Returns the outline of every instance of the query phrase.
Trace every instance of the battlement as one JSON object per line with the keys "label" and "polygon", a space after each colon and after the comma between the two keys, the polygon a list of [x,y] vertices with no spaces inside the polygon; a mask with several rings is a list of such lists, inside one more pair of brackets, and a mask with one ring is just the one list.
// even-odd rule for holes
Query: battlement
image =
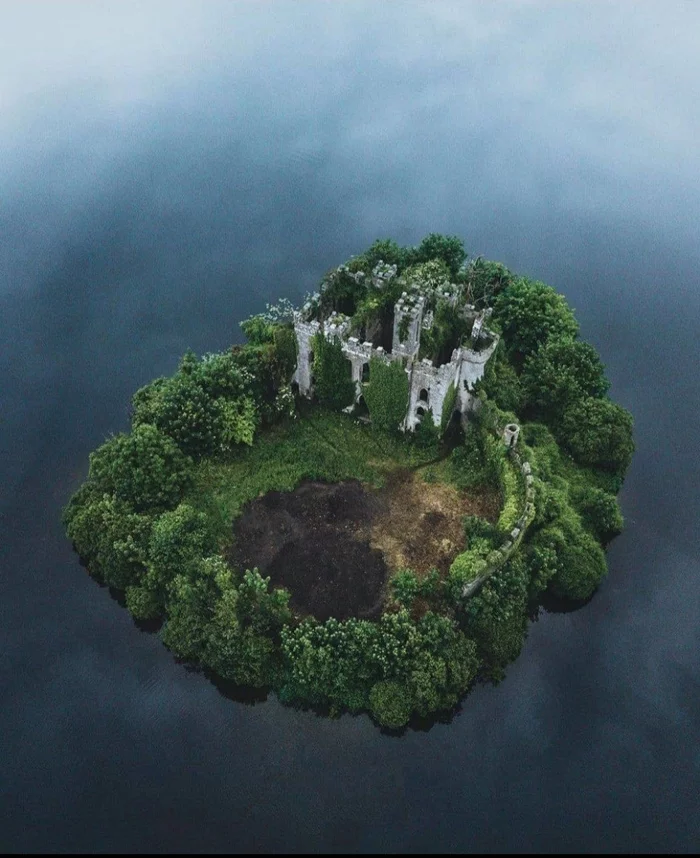
{"label": "battlement", "polygon": [[[391,351],[351,334],[353,319],[341,313],[333,312],[323,321],[310,320],[309,317],[320,296],[317,292],[294,317],[294,325],[298,348],[298,360],[294,379],[301,395],[312,397],[314,391],[313,360],[313,338],[322,331],[326,337],[340,342],[343,353],[349,362],[356,389],[355,402],[362,398],[363,385],[369,381],[369,365],[372,358],[388,363],[401,359],[409,379],[409,399],[406,414],[400,428],[411,432],[429,412],[435,424],[441,426],[453,415],[443,415],[446,404],[464,418],[474,405],[473,387],[483,377],[485,366],[498,345],[498,336],[487,329],[485,323],[491,311],[479,313],[473,305],[467,305],[457,310],[466,321],[471,323],[471,347],[460,345],[453,350],[449,361],[436,366],[429,358],[419,359],[422,332],[431,330],[435,320],[435,309],[428,309],[428,295],[423,293],[418,284],[411,284],[401,295],[394,306]],[[445,283],[430,292],[433,308],[437,300],[454,308],[458,308],[459,286]],[[373,269],[371,281],[376,288],[382,288],[396,276],[396,267],[380,263]],[[485,343],[483,348],[472,347],[479,342]]]}

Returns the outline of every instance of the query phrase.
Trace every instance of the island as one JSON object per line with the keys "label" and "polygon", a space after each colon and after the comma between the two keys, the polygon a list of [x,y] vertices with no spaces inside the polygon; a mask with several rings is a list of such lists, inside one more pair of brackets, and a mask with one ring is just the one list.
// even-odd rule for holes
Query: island
{"label": "island", "polygon": [[427,718],[449,717],[476,681],[497,682],[522,649],[529,622],[548,598],[580,605],[592,596],[607,571],[605,547],[624,525],[617,498],[633,454],[632,416],[608,397],[609,384],[596,349],[579,338],[579,326],[565,298],[550,287],[481,257],[469,257],[458,237],[431,234],[414,248],[383,239],[323,276],[319,289],[298,307],[283,299],[240,324],[247,342],[200,358],[187,351],[173,377],[156,379],[133,395],[130,432],[113,436],[91,454],[88,475],[63,512],[67,535],[92,577],[120,594],[137,622],[152,622],[176,657],[236,686],[273,691],[282,702],[331,715],[368,712],[383,729],[398,730]]}

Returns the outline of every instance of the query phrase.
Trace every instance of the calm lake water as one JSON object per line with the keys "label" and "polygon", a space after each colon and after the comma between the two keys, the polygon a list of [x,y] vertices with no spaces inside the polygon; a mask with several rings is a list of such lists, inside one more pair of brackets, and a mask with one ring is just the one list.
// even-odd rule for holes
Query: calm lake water
{"label": "calm lake water", "polygon": [[[1,503],[0,848],[6,851],[693,851],[700,837],[699,533],[700,111],[700,6],[696,4],[454,4],[38,3],[6,3],[0,35],[0,431]],[[298,300],[324,273],[381,235],[416,244],[430,230],[460,234],[469,250],[551,283],[566,295],[609,369],[613,397],[634,412],[638,451],[621,497],[628,528],[609,550],[610,575],[590,604],[575,613],[543,614],[501,686],[476,688],[452,722],[390,738],[361,716],[327,720],[268,701],[249,706],[228,699],[203,676],[186,670],[80,567],[61,531],[60,510],[86,474],[88,453],[109,434],[127,428],[130,394],[155,375],[171,373],[184,350],[217,351],[239,339],[238,322],[280,294]]]}

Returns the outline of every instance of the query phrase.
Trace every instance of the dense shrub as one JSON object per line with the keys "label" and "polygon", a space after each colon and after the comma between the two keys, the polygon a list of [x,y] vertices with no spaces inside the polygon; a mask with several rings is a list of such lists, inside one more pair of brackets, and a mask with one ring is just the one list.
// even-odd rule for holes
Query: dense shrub
{"label": "dense shrub", "polygon": [[90,455],[89,479],[100,492],[110,494],[127,503],[138,512],[149,510],[164,510],[176,506],[191,483],[193,472],[193,461],[182,453],[175,442],[150,424],[137,425],[130,435],[121,434],[109,440]]}
{"label": "dense shrub", "polygon": [[604,368],[596,351],[590,344],[579,340],[551,338],[525,361],[522,377],[523,388],[529,404],[555,419],[560,417],[566,407],[586,397],[602,397],[607,393],[609,383],[605,376]]}
{"label": "dense shrub", "polygon": [[524,278],[519,278],[498,295],[494,305],[496,321],[500,324],[508,351],[521,359],[533,354],[550,338],[558,339],[576,337],[578,333],[578,325],[571,310],[563,296],[546,284]]}
{"label": "dense shrub", "polygon": [[572,501],[581,516],[584,527],[600,542],[605,545],[614,537],[622,532],[624,522],[617,498],[612,494],[594,486],[586,486],[579,489],[574,490]]}
{"label": "dense shrub", "polygon": [[583,464],[608,470],[620,476],[624,475],[631,461],[634,449],[632,416],[626,409],[606,399],[585,398],[574,403],[565,411],[561,426],[561,440],[577,461]]}
{"label": "dense shrub", "polygon": [[591,596],[607,572],[607,567],[604,552],[594,538],[580,527],[574,528],[553,525],[538,534],[536,544],[550,549],[556,556],[556,562],[550,585],[552,592],[559,597],[574,600],[584,600]]}
{"label": "dense shrub", "polygon": [[483,377],[475,386],[477,392],[483,391],[489,399],[496,403],[498,407],[506,411],[519,412],[523,409],[526,401],[522,383],[514,367],[507,358],[505,348],[501,341],[492,357],[487,363]]}
{"label": "dense shrub", "polygon": [[400,728],[406,725],[410,717],[412,709],[412,702],[410,693],[404,684],[390,680],[384,680],[376,683],[372,688],[369,697],[370,710],[380,725],[390,728]]}
{"label": "dense shrub", "polygon": [[125,502],[107,494],[100,494],[90,483],[86,483],[72,498],[64,514],[64,520],[68,536],[80,556],[96,578],[115,588],[123,589],[138,579],[143,574],[148,555],[148,548],[153,521],[147,516],[138,514]]}
{"label": "dense shrub", "polygon": [[480,590],[465,603],[462,620],[465,633],[476,642],[477,652],[482,660],[485,674],[494,681],[502,678],[505,666],[519,656],[525,638],[527,625],[528,575],[526,567],[521,558],[516,556],[512,558],[483,584]]}
{"label": "dense shrub", "polygon": [[413,443],[420,448],[427,451],[433,451],[436,455],[440,441],[440,430],[435,424],[432,409],[428,409],[421,418],[413,433]]}

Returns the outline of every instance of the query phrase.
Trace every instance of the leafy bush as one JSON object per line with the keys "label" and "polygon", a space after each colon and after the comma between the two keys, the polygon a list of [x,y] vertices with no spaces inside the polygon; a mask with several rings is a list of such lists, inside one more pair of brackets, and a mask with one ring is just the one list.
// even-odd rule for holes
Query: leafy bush
{"label": "leafy bush", "polygon": [[488,578],[477,593],[465,602],[463,610],[463,624],[466,634],[476,642],[477,652],[482,660],[485,674],[494,681],[502,679],[506,665],[517,658],[522,648],[527,627],[528,573],[522,559],[516,556],[512,558],[498,571]]}
{"label": "leafy bush", "polygon": [[503,501],[497,527],[504,533],[509,533],[514,527],[520,516],[524,507],[524,488],[520,473],[510,460],[504,457],[500,473],[500,481],[503,497]]}
{"label": "leafy bush", "polygon": [[453,601],[459,603],[462,598],[464,587],[486,572],[486,557],[492,549],[492,545],[488,540],[481,538],[473,538],[468,549],[458,554],[453,560],[448,574],[447,585],[448,593]]}
{"label": "leafy bush", "polygon": [[440,434],[443,435],[446,431],[456,407],[457,395],[457,387],[455,382],[448,387],[443,403],[443,407],[440,426]]}
{"label": "leafy bush", "polygon": [[174,441],[149,424],[137,425],[130,435],[121,434],[109,440],[90,455],[89,479],[100,492],[110,494],[127,503],[137,512],[149,510],[158,511],[175,507],[191,484],[193,472],[193,461],[182,453]]}
{"label": "leafy bush", "polygon": [[435,425],[433,416],[432,409],[428,409],[421,418],[413,433],[413,443],[418,447],[427,451],[433,451],[436,455],[440,441],[440,429]]}
{"label": "leafy bush", "polygon": [[604,545],[617,535],[622,532],[624,522],[617,499],[614,495],[594,486],[587,486],[573,492],[573,502],[581,516],[584,527],[600,542]]}
{"label": "leafy bush", "polygon": [[556,572],[551,579],[551,590],[558,597],[573,600],[584,600],[591,596],[607,572],[607,566],[603,550],[593,537],[581,528],[564,528],[553,526],[539,534],[539,543],[548,547],[557,554]]}
{"label": "leafy bush", "polygon": [[139,580],[145,569],[152,523],[152,518],[135,513],[129,505],[111,495],[98,493],[90,483],[86,483],[72,498],[64,514],[64,521],[68,536],[80,556],[96,578],[115,588],[122,589]]}
{"label": "leafy bush", "polygon": [[390,581],[391,591],[396,602],[403,607],[410,609],[420,590],[420,584],[415,572],[409,569],[405,569],[397,572],[393,575]]}
{"label": "leafy bush", "polygon": [[501,340],[492,358],[487,362],[483,378],[476,383],[475,387],[476,391],[481,391],[500,408],[507,411],[520,412],[524,407],[526,400],[521,380],[513,366],[507,358],[504,347]]}
{"label": "leafy bush", "polygon": [[393,729],[397,729],[405,726],[410,718],[412,707],[412,701],[411,696],[406,686],[395,681],[385,680],[377,683],[372,687],[369,698],[371,712],[380,725]]}
{"label": "leafy bush", "polygon": [[631,461],[634,449],[632,416],[627,410],[607,399],[585,398],[574,403],[565,411],[561,427],[561,439],[576,460],[582,464],[605,469],[623,477]]}
{"label": "leafy bush", "polygon": [[508,351],[522,359],[536,352],[538,348],[550,338],[560,339],[577,337],[578,331],[578,324],[564,297],[546,284],[524,278],[519,278],[497,296],[494,306],[494,317],[501,327]]}
{"label": "leafy bush", "polygon": [[529,404],[536,406],[543,414],[559,417],[567,406],[586,397],[602,397],[607,393],[609,383],[605,376],[603,365],[595,349],[586,342],[569,339],[557,339],[551,338],[526,360],[522,375],[522,382]]}
{"label": "leafy bush", "polygon": [[408,378],[402,364],[396,361],[386,364],[374,357],[370,361],[370,382],[364,386],[364,397],[368,407],[373,428],[389,432],[396,432],[405,417],[408,406],[409,388]]}
{"label": "leafy bush", "polygon": [[471,322],[464,318],[448,301],[437,299],[432,326],[428,329],[424,328],[421,332],[420,357],[428,357],[435,365],[441,365],[450,361],[454,350],[458,347],[471,328]]}

